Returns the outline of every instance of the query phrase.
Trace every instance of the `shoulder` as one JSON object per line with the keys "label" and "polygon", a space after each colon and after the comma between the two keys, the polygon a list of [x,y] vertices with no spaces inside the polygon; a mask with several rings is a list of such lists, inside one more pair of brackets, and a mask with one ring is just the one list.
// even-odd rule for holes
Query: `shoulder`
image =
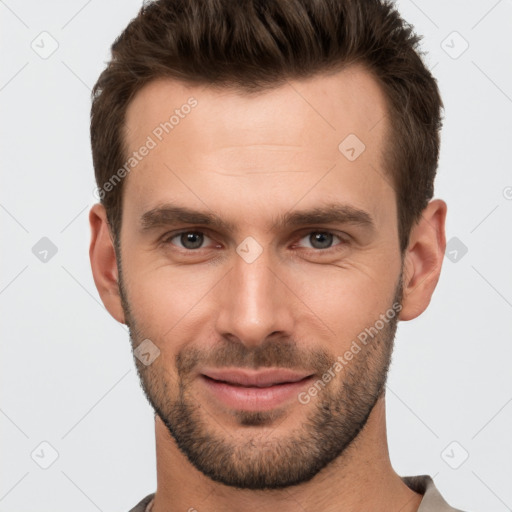
{"label": "shoulder", "polygon": [[401,477],[404,482],[409,488],[418,493],[424,495],[417,512],[464,512],[459,509],[454,508],[449,505],[442,496],[429,475],[418,475],[416,476],[409,476]]}
{"label": "shoulder", "polygon": [[151,501],[155,495],[155,493],[153,493],[148,495],[144,498],[128,512],[146,512],[146,509],[148,505]]}

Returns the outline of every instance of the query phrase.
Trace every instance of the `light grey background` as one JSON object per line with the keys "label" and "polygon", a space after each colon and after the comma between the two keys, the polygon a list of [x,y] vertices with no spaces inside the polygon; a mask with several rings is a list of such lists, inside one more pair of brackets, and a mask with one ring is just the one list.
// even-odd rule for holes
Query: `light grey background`
{"label": "light grey background", "polygon": [[[140,1],[82,0],[45,2],[0,0],[2,59],[0,70],[1,140],[2,144],[0,206],[2,233],[0,290],[2,358],[1,365],[0,441],[1,445],[0,511],[126,511],[156,487],[153,414],[140,389],[125,327],[114,322],[101,303],[92,279],[88,256],[89,232],[87,213],[95,198],[89,139],[90,90],[109,56],[109,46],[140,7]],[[471,512],[512,510],[512,378],[511,374],[512,294],[512,179],[510,149],[512,142],[512,0],[449,1],[403,0],[398,5],[405,18],[424,36],[423,47],[428,53],[426,61],[438,78],[446,109],[436,195],[448,202],[447,239],[452,239],[438,286],[428,310],[418,319],[400,324],[388,389],[388,427],[392,462],[400,475],[430,474],[450,504]],[[52,241],[58,253],[44,252],[46,246],[35,246],[44,236]],[[52,462],[52,451],[47,442],[58,452],[58,459],[45,470],[39,466]]]}

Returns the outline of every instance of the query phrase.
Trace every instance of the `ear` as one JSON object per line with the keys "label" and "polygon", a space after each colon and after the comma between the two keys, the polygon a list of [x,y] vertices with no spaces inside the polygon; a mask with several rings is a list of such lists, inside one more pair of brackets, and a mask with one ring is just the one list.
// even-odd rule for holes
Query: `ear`
{"label": "ear", "polygon": [[115,319],[121,323],[126,323],[120,297],[118,282],[118,271],[114,247],[104,206],[100,204],[95,204],[91,209],[89,215],[89,219],[91,230],[91,240],[89,254],[94,281],[102,301],[108,311]]}
{"label": "ear", "polygon": [[410,320],[419,316],[428,306],[435,288],[439,279],[446,247],[445,224],[447,209],[446,203],[439,198],[430,202],[424,210],[420,219],[411,230],[409,244],[404,257],[404,268],[402,310],[399,315],[399,320]]}

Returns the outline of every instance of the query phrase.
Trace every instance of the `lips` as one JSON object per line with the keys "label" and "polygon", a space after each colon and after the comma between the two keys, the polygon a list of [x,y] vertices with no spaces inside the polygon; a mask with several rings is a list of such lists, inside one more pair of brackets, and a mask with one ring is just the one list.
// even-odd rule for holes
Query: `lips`
{"label": "lips", "polygon": [[311,373],[299,372],[287,369],[271,369],[252,371],[237,369],[222,370],[220,369],[208,369],[201,374],[206,377],[213,380],[226,383],[233,386],[246,387],[265,388],[279,385],[299,382],[311,376]]}

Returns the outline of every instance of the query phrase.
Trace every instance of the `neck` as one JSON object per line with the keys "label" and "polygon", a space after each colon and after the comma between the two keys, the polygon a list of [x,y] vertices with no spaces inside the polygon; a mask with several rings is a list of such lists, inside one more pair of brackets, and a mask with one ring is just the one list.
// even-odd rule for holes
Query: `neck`
{"label": "neck", "polygon": [[179,449],[165,426],[156,415],[155,420],[157,463],[157,488],[152,512],[195,511],[222,510],[226,512],[244,510],[275,511],[277,503],[281,512],[320,510],[327,512],[342,511],[357,512],[382,509],[384,503],[386,509],[404,512],[416,512],[423,497],[407,487],[393,469],[389,459],[386,430],[385,409],[385,399],[383,394],[374,407],[364,428],[341,456],[322,470],[311,480],[302,484],[278,490],[247,490],[230,487],[211,480],[196,469]]}

